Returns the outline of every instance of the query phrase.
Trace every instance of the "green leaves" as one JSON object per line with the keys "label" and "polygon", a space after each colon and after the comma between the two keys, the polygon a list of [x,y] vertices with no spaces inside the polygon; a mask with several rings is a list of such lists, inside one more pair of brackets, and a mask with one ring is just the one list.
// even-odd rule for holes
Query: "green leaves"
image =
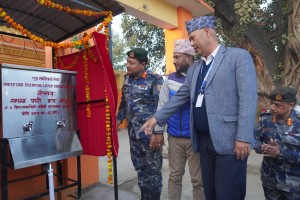
{"label": "green leaves", "polygon": [[[118,56],[113,59],[114,66],[119,65],[114,62],[122,62],[117,59],[123,58],[125,64],[126,60],[126,52],[132,48],[138,47],[145,48],[149,53],[148,55],[149,59],[148,68],[154,72],[161,73],[165,71],[165,47],[164,30],[156,26],[150,24],[142,20],[126,14],[122,14],[121,23],[121,27],[123,31],[122,36],[123,40],[118,40],[113,36],[113,53],[118,53],[113,55],[113,57]],[[123,53],[124,57],[119,54]],[[122,48],[120,49],[114,49],[115,48]]]}

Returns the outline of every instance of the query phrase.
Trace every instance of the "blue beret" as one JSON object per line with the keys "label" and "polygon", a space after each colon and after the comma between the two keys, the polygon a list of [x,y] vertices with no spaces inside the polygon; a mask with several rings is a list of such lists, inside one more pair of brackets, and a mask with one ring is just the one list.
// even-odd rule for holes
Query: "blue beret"
{"label": "blue beret", "polygon": [[202,16],[200,17],[191,19],[189,22],[188,20],[185,24],[189,35],[193,31],[206,28],[210,28],[214,29],[215,27],[215,20],[216,20],[215,16]]}

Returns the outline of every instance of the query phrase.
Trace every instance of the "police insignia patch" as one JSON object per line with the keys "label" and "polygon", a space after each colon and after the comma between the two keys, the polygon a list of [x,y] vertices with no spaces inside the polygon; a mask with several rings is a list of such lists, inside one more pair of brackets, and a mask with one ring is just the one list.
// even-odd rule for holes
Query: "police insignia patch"
{"label": "police insignia patch", "polygon": [[144,90],[148,90],[148,86],[146,85],[139,85],[139,87],[138,85],[139,89]]}
{"label": "police insignia patch", "polygon": [[278,101],[281,101],[282,99],[282,95],[281,94],[277,94],[275,98],[277,102]]}
{"label": "police insignia patch", "polygon": [[130,57],[134,58],[135,56],[134,52],[130,52],[130,56],[129,54]]}

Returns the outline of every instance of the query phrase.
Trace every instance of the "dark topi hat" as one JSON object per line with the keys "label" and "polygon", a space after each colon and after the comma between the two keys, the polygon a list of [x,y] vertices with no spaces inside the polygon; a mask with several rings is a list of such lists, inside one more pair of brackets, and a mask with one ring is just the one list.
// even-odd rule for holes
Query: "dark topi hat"
{"label": "dark topi hat", "polygon": [[215,16],[199,16],[201,17],[190,19],[192,20],[188,21],[185,23],[188,34],[189,34],[194,31],[197,30],[206,28],[210,28],[214,29],[215,28],[215,24],[216,18]]}
{"label": "dark topi hat", "polygon": [[148,55],[148,51],[143,48],[135,48],[133,49],[132,49],[127,52],[127,56],[131,58],[142,59],[148,58],[147,55]]}
{"label": "dark topi hat", "polygon": [[269,95],[269,99],[274,100],[272,101],[285,102],[296,102],[296,99],[297,91],[294,87],[286,86],[282,86],[274,89]]}

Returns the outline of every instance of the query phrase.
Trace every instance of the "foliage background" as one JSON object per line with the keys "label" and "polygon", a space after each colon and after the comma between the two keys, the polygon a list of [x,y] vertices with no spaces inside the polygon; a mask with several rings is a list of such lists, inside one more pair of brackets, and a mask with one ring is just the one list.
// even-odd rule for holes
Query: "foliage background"
{"label": "foliage background", "polygon": [[[217,30],[221,43],[227,46],[233,46],[247,49],[251,54],[256,66],[259,100],[260,103],[264,104],[268,93],[275,87],[281,85],[293,86],[299,90],[300,86],[300,0],[204,0],[214,8],[217,19]],[[131,47],[143,47],[149,50],[150,60],[151,58],[150,69],[157,71],[165,72],[164,41],[164,31],[157,27],[150,25],[143,21],[128,15],[123,15],[121,26],[124,31],[122,37],[113,36],[114,47],[113,50],[115,68],[125,70],[125,66],[122,60],[126,59],[125,54]]]}
{"label": "foliage background", "polygon": [[125,71],[126,69],[126,52],[131,49],[136,47],[140,47],[145,48],[148,52],[149,61],[148,66],[149,69],[156,72],[161,74],[165,72],[165,66],[166,68],[165,59],[165,45],[164,30],[160,28],[150,24],[133,16],[126,14],[122,14],[121,19],[121,25],[122,31],[121,35],[113,32],[112,40],[113,42],[113,61],[114,69]]}

